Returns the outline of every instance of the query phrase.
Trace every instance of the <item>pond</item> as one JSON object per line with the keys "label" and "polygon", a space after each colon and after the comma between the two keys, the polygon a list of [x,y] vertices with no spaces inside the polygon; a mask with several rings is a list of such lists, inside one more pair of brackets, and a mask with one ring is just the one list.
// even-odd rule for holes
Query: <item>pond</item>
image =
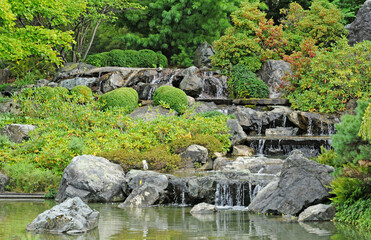
{"label": "pond", "polygon": [[282,239],[286,240],[331,239],[339,240],[344,239],[371,239],[371,235],[355,231],[353,227],[333,222],[313,223],[291,223],[283,221],[281,217],[275,216],[266,216],[248,213],[242,209],[222,209],[214,215],[192,216],[189,212],[191,207],[169,206],[161,206],[146,208],[118,209],[116,204],[88,204],[100,212],[99,228],[84,235],[74,236],[66,235],[34,234],[26,232],[25,227],[39,214],[55,205],[55,201],[32,201],[26,202],[0,201],[0,240],[24,239],[33,240],[74,240],[137,239],[157,239],[161,240],[172,239]]}

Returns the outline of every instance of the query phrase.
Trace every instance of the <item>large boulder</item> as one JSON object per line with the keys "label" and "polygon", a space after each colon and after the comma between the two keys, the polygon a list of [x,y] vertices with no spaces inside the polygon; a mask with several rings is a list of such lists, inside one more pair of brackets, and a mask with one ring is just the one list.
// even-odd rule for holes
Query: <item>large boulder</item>
{"label": "large boulder", "polygon": [[346,28],[349,32],[348,38],[350,46],[351,45],[353,45],[359,42],[361,42],[365,40],[370,40],[371,42],[371,0],[367,0],[359,10],[354,21],[350,24],[346,26]]}
{"label": "large boulder", "polygon": [[196,205],[190,210],[191,215],[192,214],[211,214],[216,212],[217,211],[216,206],[211,204],[205,203],[200,203]]}
{"label": "large boulder", "polygon": [[330,205],[320,204],[316,204],[318,205],[311,206],[306,209],[299,215],[298,220],[299,221],[328,221],[332,220],[335,216],[336,211],[334,206]]}
{"label": "large boulder", "polygon": [[210,56],[216,55],[215,54],[215,52],[212,46],[206,42],[204,43],[199,45],[195,52],[194,59],[194,65],[199,68],[205,67],[209,67],[208,68],[212,66]]}
{"label": "large boulder", "polygon": [[63,201],[68,198],[79,197],[85,201],[90,202],[101,202],[124,201],[124,194],[121,187],[125,180],[125,175],[122,169],[118,164],[114,164],[105,158],[88,155],[74,157],[63,173],[61,183],[56,197],[57,201]]}
{"label": "large boulder", "polygon": [[[207,162],[209,156],[208,154],[208,150],[204,147],[199,145],[193,144],[195,145],[190,145],[185,151],[180,154],[181,159],[185,162],[189,162],[192,165],[195,163],[201,163],[203,164]],[[192,166],[190,166],[190,167],[194,167]]]}
{"label": "large boulder", "polygon": [[288,82],[284,82],[282,79],[285,75],[291,73],[291,68],[289,63],[281,60],[269,60],[263,64],[261,68],[258,72],[257,74],[260,79],[261,79],[268,85],[269,89],[269,97],[272,98],[277,98],[281,97],[282,93],[280,90],[280,88],[281,90],[283,85],[288,85]]}
{"label": "large boulder", "polygon": [[184,70],[184,77],[180,84],[179,88],[185,92],[188,95],[192,97],[198,97],[202,91],[202,79],[196,75],[196,73],[198,69],[194,66]]}
{"label": "large boulder", "polygon": [[228,119],[227,122],[227,126],[230,130],[229,129],[229,134],[231,134],[231,141],[232,145],[234,145],[243,144],[247,137],[247,135],[243,130],[243,129],[239,123],[238,120],[234,119]]}
{"label": "large boulder", "polygon": [[79,234],[84,233],[97,227],[99,220],[99,212],[93,210],[87,205],[79,198],[75,197],[67,200],[60,204],[55,206],[49,210],[42,213],[35,219],[31,223],[27,225],[26,229],[27,231],[44,232],[48,232],[54,234]]}
{"label": "large boulder", "polygon": [[305,157],[301,151],[294,150],[284,163],[280,176],[278,180],[270,184],[260,192],[248,207],[250,211],[263,213],[284,214],[297,215],[309,206],[327,201],[330,196],[330,189],[326,186],[329,186],[333,178],[333,177],[329,174],[335,170],[329,166],[320,164]]}
{"label": "large boulder", "polygon": [[0,172],[0,192],[2,192],[6,189],[5,188],[9,182],[9,177],[8,177]]}
{"label": "large boulder", "polygon": [[1,129],[0,134],[3,135],[8,136],[9,140],[16,143],[20,143],[25,140],[28,140],[29,138],[28,133],[36,128],[36,127],[32,125],[18,124],[8,124],[10,125],[6,125]]}
{"label": "large boulder", "polygon": [[168,185],[168,180],[167,175],[152,171],[130,170],[126,175],[126,179],[122,186],[124,193],[128,195],[134,190],[140,187],[144,184],[153,185],[157,187],[161,190],[167,189]]}

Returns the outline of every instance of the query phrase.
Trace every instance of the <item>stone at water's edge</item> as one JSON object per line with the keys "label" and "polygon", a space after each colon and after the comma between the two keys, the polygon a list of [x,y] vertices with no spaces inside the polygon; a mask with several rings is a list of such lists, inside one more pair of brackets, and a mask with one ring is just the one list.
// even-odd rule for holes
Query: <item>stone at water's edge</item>
{"label": "stone at water's edge", "polygon": [[332,220],[335,216],[336,211],[334,206],[330,205],[321,204],[317,204],[306,209],[299,215],[298,220],[299,221],[328,221]]}
{"label": "stone at water's edge", "polygon": [[68,198],[79,197],[83,200],[89,202],[106,202],[123,201],[125,198],[121,186],[125,180],[125,175],[122,169],[118,164],[114,164],[105,158],[88,155],[74,157],[63,173],[61,183],[57,195],[56,200],[60,202]]}
{"label": "stone at water's edge", "polygon": [[144,184],[137,188],[133,190],[131,194],[127,197],[125,201],[119,205],[118,206],[119,208],[132,207],[146,207],[150,206],[154,204],[159,200],[160,196],[161,189],[151,184],[144,183]]}
{"label": "stone at water's edge", "polygon": [[346,26],[346,28],[349,32],[348,38],[350,46],[351,45],[353,45],[359,42],[361,42],[365,40],[370,40],[371,42],[371,0],[366,0],[363,5],[358,12],[354,21],[350,24]]}
{"label": "stone at water's edge", "polygon": [[217,211],[216,206],[211,204],[205,203],[200,203],[196,205],[190,210],[191,215],[192,214],[211,214],[216,212]]}
{"label": "stone at water's edge", "polygon": [[75,197],[67,200],[60,204],[55,206],[49,210],[42,213],[28,225],[27,224],[26,231],[45,232],[49,232],[53,234],[79,234],[84,233],[93,229],[98,226],[99,218],[99,212],[93,210],[87,205],[79,198]]}
{"label": "stone at water's edge", "polygon": [[0,134],[8,136],[10,141],[17,143],[21,143],[23,141],[28,139],[29,138],[28,133],[36,128],[36,127],[32,125],[18,124],[12,124],[8,125],[5,125],[1,130]]}
{"label": "stone at water's edge", "polygon": [[301,151],[294,150],[285,162],[278,180],[269,184],[260,192],[248,207],[250,211],[263,213],[286,214],[297,215],[309,206],[327,201],[330,196],[329,192],[330,190],[325,186],[329,186],[333,178],[333,177],[329,174],[335,170],[329,166],[320,164],[305,157]]}
{"label": "stone at water's edge", "polygon": [[0,172],[0,192],[3,192],[4,191],[6,186],[9,182],[9,177],[8,177]]}

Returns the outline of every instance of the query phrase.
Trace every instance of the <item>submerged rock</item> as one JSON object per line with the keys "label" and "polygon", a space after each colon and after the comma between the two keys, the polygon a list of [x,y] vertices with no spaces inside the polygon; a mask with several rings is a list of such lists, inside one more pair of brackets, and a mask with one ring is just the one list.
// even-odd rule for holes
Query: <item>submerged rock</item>
{"label": "submerged rock", "polygon": [[8,136],[9,140],[16,143],[20,143],[25,140],[28,140],[29,136],[28,137],[28,133],[36,128],[36,127],[32,125],[18,124],[8,124],[10,125],[5,125],[1,130],[0,134]]}
{"label": "submerged rock", "polygon": [[75,197],[67,200],[60,204],[55,206],[49,210],[42,213],[28,225],[27,224],[26,231],[45,232],[49,232],[53,234],[79,234],[84,233],[93,229],[97,227],[99,218],[99,212],[93,210],[87,205],[79,198]]}
{"label": "submerged rock", "polygon": [[298,221],[328,221],[332,220],[335,216],[336,211],[334,207],[332,205],[318,204],[317,205],[311,206],[304,210],[299,216]]}
{"label": "submerged rock", "polygon": [[294,150],[285,162],[278,180],[271,183],[260,191],[256,197],[248,207],[250,211],[263,213],[286,214],[297,215],[309,206],[327,201],[330,196],[329,191],[331,190],[326,186],[329,186],[333,178],[333,177],[329,174],[335,170],[329,166],[320,164],[305,157],[301,151]]}
{"label": "submerged rock", "polygon": [[200,203],[196,205],[190,210],[191,215],[192,214],[212,214],[216,212],[217,211],[216,206],[211,204],[205,203]]}
{"label": "submerged rock", "polygon": [[125,180],[125,175],[121,167],[117,164],[112,163],[107,159],[90,155],[84,155],[73,158],[63,173],[61,182],[56,199],[58,201],[63,201],[68,198],[75,197],[79,197],[85,201],[90,202],[107,202],[120,201],[124,200],[124,194],[121,187]]}

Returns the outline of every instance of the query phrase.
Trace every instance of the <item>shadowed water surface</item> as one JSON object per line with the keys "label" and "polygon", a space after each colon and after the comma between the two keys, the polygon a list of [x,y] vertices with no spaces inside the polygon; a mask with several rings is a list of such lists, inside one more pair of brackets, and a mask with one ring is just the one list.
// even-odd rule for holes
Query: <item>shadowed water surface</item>
{"label": "shadowed water surface", "polygon": [[289,223],[284,221],[279,217],[275,217],[250,214],[245,211],[226,209],[221,210],[213,215],[192,216],[189,212],[191,208],[187,207],[162,207],[117,209],[117,204],[88,204],[100,212],[99,228],[86,234],[77,236],[63,235],[39,234],[28,233],[25,229],[28,224],[42,212],[53,207],[56,203],[52,201],[30,202],[20,202],[0,201],[0,240],[24,239],[55,240],[88,240],[121,239],[215,239],[278,239],[290,240],[325,239],[356,239],[365,240],[371,239],[371,235],[359,232],[348,226],[330,222],[318,223]]}

